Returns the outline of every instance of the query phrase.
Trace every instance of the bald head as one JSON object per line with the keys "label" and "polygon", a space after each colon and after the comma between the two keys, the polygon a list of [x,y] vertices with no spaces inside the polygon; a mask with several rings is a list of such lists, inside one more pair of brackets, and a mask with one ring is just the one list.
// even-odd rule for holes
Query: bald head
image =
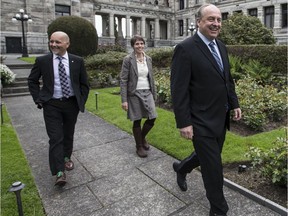
{"label": "bald head", "polygon": [[70,44],[70,40],[68,35],[64,32],[60,31],[57,31],[53,33],[50,38],[49,45],[51,50],[55,55],[59,55],[61,56],[65,55]]}

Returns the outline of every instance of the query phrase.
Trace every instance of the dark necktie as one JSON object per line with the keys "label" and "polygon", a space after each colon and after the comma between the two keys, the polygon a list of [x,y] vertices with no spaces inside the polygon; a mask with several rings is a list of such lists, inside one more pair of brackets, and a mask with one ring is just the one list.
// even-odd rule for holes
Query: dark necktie
{"label": "dark necktie", "polygon": [[215,44],[214,42],[210,42],[209,45],[210,49],[211,47],[211,52],[219,67],[222,73],[223,71],[223,66],[220,58],[217,52],[216,51],[215,46],[214,48]]}
{"label": "dark necktie", "polygon": [[56,58],[59,59],[59,63],[58,66],[60,82],[62,90],[63,96],[64,97],[68,98],[70,95],[70,91],[67,75],[65,71],[65,68],[62,62],[63,57],[59,56]]}

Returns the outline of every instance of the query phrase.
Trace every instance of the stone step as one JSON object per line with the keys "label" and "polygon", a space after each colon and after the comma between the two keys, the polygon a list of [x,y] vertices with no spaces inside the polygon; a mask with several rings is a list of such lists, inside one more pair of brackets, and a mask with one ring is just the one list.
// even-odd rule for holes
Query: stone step
{"label": "stone step", "polygon": [[21,92],[19,93],[11,93],[7,94],[3,93],[2,95],[3,99],[5,97],[13,97],[26,96],[31,94],[28,92]]}
{"label": "stone step", "polygon": [[12,87],[4,87],[2,91],[4,95],[18,93],[29,92],[28,86],[27,85],[25,86],[18,86],[14,87],[16,86]]}

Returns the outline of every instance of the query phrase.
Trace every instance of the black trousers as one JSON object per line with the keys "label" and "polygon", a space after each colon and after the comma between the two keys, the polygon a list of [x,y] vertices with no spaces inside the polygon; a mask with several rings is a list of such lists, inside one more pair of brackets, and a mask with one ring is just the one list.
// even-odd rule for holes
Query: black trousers
{"label": "black trousers", "polygon": [[210,214],[215,214],[225,215],[228,211],[228,205],[225,199],[223,191],[223,170],[221,154],[224,142],[225,141],[226,129],[224,129],[220,137],[214,138],[216,137],[193,136],[193,143],[195,151],[188,157],[181,161],[179,168],[179,173],[188,173],[192,171],[196,167],[200,166],[203,180],[206,191],[206,195],[209,201],[211,207],[210,210]]}
{"label": "black trousers", "polygon": [[56,175],[60,171],[64,171],[64,157],[71,157],[73,149],[73,145],[75,126],[79,112],[79,108],[75,97],[71,97],[71,98],[63,100],[56,99],[52,99],[45,103],[43,106],[44,122],[45,120],[46,129],[49,139],[49,164],[52,175]]}

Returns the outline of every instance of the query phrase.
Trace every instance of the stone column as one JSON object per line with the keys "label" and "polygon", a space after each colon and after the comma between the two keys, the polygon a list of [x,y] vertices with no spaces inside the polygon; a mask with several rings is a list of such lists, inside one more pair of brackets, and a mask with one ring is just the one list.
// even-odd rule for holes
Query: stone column
{"label": "stone column", "polygon": [[275,4],[274,7],[274,30],[282,29],[281,28],[281,23],[282,19],[281,14],[282,16],[281,5],[279,4]]}
{"label": "stone column", "polygon": [[258,13],[258,17],[260,21],[264,24],[264,18],[263,11],[263,7],[261,6],[257,8]]}
{"label": "stone column", "polygon": [[157,17],[155,20],[155,39],[158,40],[160,39],[160,27],[159,20]]}
{"label": "stone column", "polygon": [[122,18],[121,17],[117,17],[118,23],[118,37],[119,37],[123,38],[122,25]]}
{"label": "stone column", "polygon": [[146,18],[145,17],[141,17],[141,36],[144,38],[146,38],[146,31],[145,33],[146,25]]}
{"label": "stone column", "polygon": [[109,34],[110,38],[115,38],[114,27],[114,15],[115,14],[111,13],[109,15]]}
{"label": "stone column", "polygon": [[130,16],[128,15],[126,15],[126,39],[130,39],[131,38],[130,31],[130,27],[131,29],[130,24]]}
{"label": "stone column", "polygon": [[167,40],[171,40],[171,35],[172,37],[171,33],[172,35],[171,26],[171,21],[169,20],[167,20]]}

